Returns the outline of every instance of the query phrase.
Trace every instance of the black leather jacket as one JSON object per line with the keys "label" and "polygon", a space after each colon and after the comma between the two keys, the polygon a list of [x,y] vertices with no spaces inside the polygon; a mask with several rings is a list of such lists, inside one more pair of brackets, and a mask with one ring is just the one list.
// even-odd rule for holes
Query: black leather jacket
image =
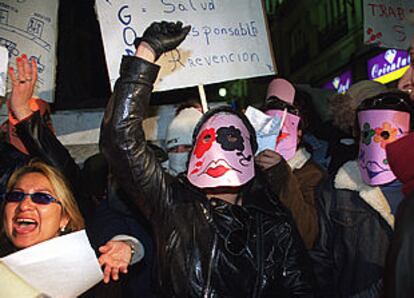
{"label": "black leather jacket", "polygon": [[165,174],[145,140],[142,123],[152,88],[159,69],[156,65],[135,57],[124,57],[121,67],[121,75],[117,82],[106,112],[101,131],[100,148],[108,160],[114,173],[131,197],[151,222],[154,230],[159,267],[159,279],[161,296],[169,297],[313,297],[313,275],[306,251],[289,214],[269,189],[259,173],[243,191],[243,206],[229,204],[219,199],[207,199],[200,189],[194,187],[183,176],[175,178]]}

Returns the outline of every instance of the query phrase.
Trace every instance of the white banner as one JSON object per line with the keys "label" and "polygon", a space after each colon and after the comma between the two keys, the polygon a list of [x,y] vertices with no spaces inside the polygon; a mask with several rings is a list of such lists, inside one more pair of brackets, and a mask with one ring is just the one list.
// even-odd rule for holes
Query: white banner
{"label": "white banner", "polygon": [[1,46],[0,47],[0,96],[5,96],[6,92],[6,82],[7,76],[8,56],[8,52],[6,48]]}
{"label": "white banner", "polygon": [[57,22],[58,0],[35,0],[25,1],[27,0],[3,1],[0,0],[0,46],[6,47],[9,53],[10,62],[10,66],[15,67],[15,57],[25,54],[30,58],[35,58],[38,63],[39,76],[37,86],[36,94],[42,98],[49,102],[53,102],[56,58],[55,53],[57,37]]}
{"label": "white banner", "polygon": [[122,55],[133,55],[135,51],[133,43],[135,37],[140,36],[148,25],[155,21],[181,21],[185,25],[191,25],[192,29],[187,37],[178,49],[165,54],[158,61],[162,66],[155,89],[159,91],[213,83],[229,80],[269,75],[275,74],[275,68],[271,46],[269,42],[266,20],[261,0],[185,0],[97,0],[96,4],[104,45],[105,53],[112,87],[119,75],[119,67]]}
{"label": "white banner", "polygon": [[414,33],[414,0],[364,0],[364,42],[367,44],[376,44],[381,47],[387,48],[406,49],[410,46],[410,43]]}

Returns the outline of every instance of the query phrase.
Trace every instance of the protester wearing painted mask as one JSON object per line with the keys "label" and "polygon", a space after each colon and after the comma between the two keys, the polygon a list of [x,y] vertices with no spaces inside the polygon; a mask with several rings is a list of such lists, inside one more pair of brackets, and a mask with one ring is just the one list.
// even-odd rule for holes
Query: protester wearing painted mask
{"label": "protester wearing painted mask", "polygon": [[408,133],[410,129],[410,116],[411,108],[402,95],[394,94],[382,94],[382,95],[363,101],[358,108],[357,113],[360,135],[358,164],[361,174],[363,180],[366,184],[371,186],[384,185],[397,179],[389,165],[385,152],[386,145],[400,138]]}
{"label": "protester wearing painted mask", "polygon": [[285,160],[290,160],[295,154],[298,142],[298,131],[300,135],[301,133],[299,129],[300,118],[298,109],[293,106],[295,94],[295,88],[290,82],[282,78],[278,78],[271,81],[268,87],[265,107],[264,109],[266,113],[271,116],[277,116],[281,119],[285,118],[280,134],[275,145],[275,151],[284,157]]}
{"label": "protester wearing painted mask", "polygon": [[225,107],[206,112],[195,129],[187,176],[172,177],[164,172],[152,153],[147,147],[142,129],[142,121],[159,68],[153,62],[163,53],[176,48],[185,38],[191,27],[182,27],[182,23],[152,23],[139,41],[135,57],[123,57],[121,72],[104,118],[100,146],[116,176],[130,196],[152,223],[156,240],[159,269],[158,281],[161,297],[269,297],[276,294],[280,297],[313,297],[312,274],[305,249],[287,212],[262,179],[263,172],[255,169],[254,154],[257,148],[254,130],[244,115]]}
{"label": "protester wearing painted mask", "polygon": [[409,131],[412,118],[412,109],[407,95],[403,93],[384,93],[373,97],[366,99],[358,106],[356,122],[359,128],[359,155],[357,160],[347,162],[339,170],[323,187],[319,198],[321,206],[320,216],[319,220],[321,228],[320,236],[312,252],[315,263],[314,267],[320,286],[322,297],[381,297],[383,289],[383,276],[386,256],[393,233],[394,221],[394,214],[403,197],[401,190],[401,185],[392,172],[389,167],[385,152],[387,145],[402,137]]}
{"label": "protester wearing painted mask", "polygon": [[357,108],[364,99],[378,95],[388,91],[387,87],[379,82],[367,80],[361,80],[351,85],[351,87],[343,94],[336,94],[329,99],[329,110],[332,116],[333,114],[331,133],[329,139],[329,155],[332,157],[328,169],[328,174],[335,174],[343,164],[348,161],[356,159],[358,155],[358,141],[355,134],[357,125],[355,118]]}
{"label": "protester wearing painted mask", "polygon": [[166,148],[168,152],[168,168],[167,170],[171,175],[176,176],[181,173],[186,172],[189,154],[192,148],[192,135],[195,127],[202,115],[200,111],[191,107],[190,108],[186,108],[180,111],[168,126],[166,140]]}
{"label": "protester wearing painted mask", "polygon": [[[268,96],[263,109],[265,113],[271,116],[276,116],[284,120],[281,131],[275,145],[275,152],[281,155],[284,159],[273,169],[271,184],[283,203],[291,212],[300,233],[308,249],[311,248],[318,234],[317,210],[315,200],[315,193],[325,174],[324,170],[311,159],[311,155],[304,147],[299,145],[302,134],[302,130],[303,122],[300,116],[300,112],[293,104],[295,97],[295,90],[293,85],[285,79],[274,79],[270,84],[268,90]],[[273,153],[267,152],[268,156]]]}

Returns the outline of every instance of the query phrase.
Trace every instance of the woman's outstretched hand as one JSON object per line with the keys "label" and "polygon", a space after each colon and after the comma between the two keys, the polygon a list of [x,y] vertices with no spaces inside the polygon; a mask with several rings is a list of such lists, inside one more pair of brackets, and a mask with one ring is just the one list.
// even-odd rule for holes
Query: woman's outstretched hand
{"label": "woman's outstretched hand", "polygon": [[101,255],[98,260],[100,265],[104,267],[103,274],[104,272],[104,283],[108,283],[111,279],[115,281],[119,279],[119,272],[126,274],[128,271],[127,269],[132,257],[132,250],[130,245],[125,242],[121,241],[111,240],[104,245],[98,248],[101,253]]}

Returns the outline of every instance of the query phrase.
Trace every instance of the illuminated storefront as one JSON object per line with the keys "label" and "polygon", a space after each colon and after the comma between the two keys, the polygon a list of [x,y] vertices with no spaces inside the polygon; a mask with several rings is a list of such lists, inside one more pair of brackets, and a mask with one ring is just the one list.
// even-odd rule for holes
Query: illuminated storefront
{"label": "illuminated storefront", "polygon": [[371,80],[377,81],[384,84],[394,81],[400,78],[405,72],[408,68],[410,64],[410,57],[408,52],[404,50],[390,49],[372,58],[367,61],[368,75],[368,79]]}
{"label": "illuminated storefront", "polygon": [[334,78],[323,85],[323,88],[332,90],[336,90],[337,93],[343,93],[347,91],[352,84],[352,70],[348,70],[344,72],[335,77]]}

